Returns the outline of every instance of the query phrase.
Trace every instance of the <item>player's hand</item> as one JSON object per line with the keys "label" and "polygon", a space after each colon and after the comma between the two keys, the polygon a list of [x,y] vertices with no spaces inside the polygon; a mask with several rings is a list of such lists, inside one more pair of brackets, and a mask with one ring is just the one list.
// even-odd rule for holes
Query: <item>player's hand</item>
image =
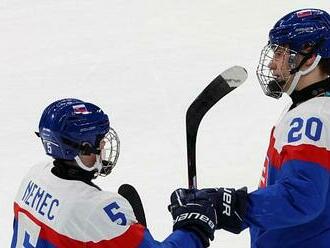
{"label": "player's hand", "polygon": [[209,240],[214,240],[214,232],[217,224],[216,219],[216,212],[211,201],[209,201],[207,193],[200,193],[197,198],[196,194],[196,190],[182,189],[176,189],[171,195],[171,203],[168,208],[172,215],[174,223],[173,230],[180,229],[185,229],[193,231],[199,236],[202,242],[204,247],[209,247]]}
{"label": "player's hand", "polygon": [[216,229],[224,229],[230,232],[237,234],[241,232],[244,228],[243,220],[246,214],[247,208],[247,188],[246,187],[236,190],[232,188],[208,188],[199,190],[196,192],[196,196],[203,195],[207,194],[209,199],[211,200],[214,205],[216,209],[218,222]]}

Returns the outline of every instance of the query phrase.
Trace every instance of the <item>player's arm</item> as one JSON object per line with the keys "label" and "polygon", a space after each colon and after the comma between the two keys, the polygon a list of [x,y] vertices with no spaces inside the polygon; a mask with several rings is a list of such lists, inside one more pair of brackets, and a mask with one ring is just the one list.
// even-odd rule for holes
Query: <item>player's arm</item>
{"label": "player's arm", "polygon": [[178,189],[171,194],[171,203],[168,208],[172,215],[173,219],[173,232],[162,242],[154,240],[148,230],[145,231],[144,237],[139,247],[140,248],[200,248],[209,246],[210,240],[214,240],[214,233],[216,225],[217,225],[216,212],[211,201],[210,202],[206,194],[197,196],[194,194],[194,190]]}
{"label": "player's arm", "polygon": [[330,177],[329,169],[330,165],[329,138],[329,125],[326,118],[305,116],[304,118],[292,118],[286,122],[287,126],[281,134],[277,134],[277,137],[283,137],[283,141],[279,141],[275,146],[280,148],[269,160],[272,165],[280,169],[274,184],[268,186],[248,194],[242,190],[220,188],[216,189],[205,189],[214,203],[217,209],[219,224],[216,228],[223,228],[234,233],[238,233],[248,226],[257,226],[264,229],[269,229],[283,228],[301,224],[308,222],[316,218],[325,207]]}
{"label": "player's arm", "polygon": [[194,232],[192,231],[182,229],[178,230],[176,230],[173,232],[163,241],[162,242],[155,240],[148,229],[144,228],[142,238],[140,242],[137,242],[135,247],[142,248],[180,248],[178,247],[187,248],[200,248],[204,247],[199,236]]}
{"label": "player's arm", "polygon": [[[316,218],[325,207],[326,198],[329,180],[329,173],[321,164],[299,160],[290,160],[283,164],[283,173],[277,183],[269,186],[263,189],[259,189],[249,194],[248,198],[249,206],[245,221],[248,225],[252,225],[267,229],[283,228],[306,223]],[[307,153],[310,151],[298,150],[298,153]],[[288,155],[292,152],[293,151],[288,151]]]}
{"label": "player's arm", "polygon": [[[249,226],[257,226],[266,230],[288,227],[308,222],[316,218],[325,207],[328,185],[330,178],[330,173],[320,164],[313,162],[309,162],[293,159],[295,160],[289,160],[283,165],[282,174],[276,183],[265,188],[247,194],[246,188],[236,190],[227,188],[212,188],[199,190],[199,194],[206,192],[216,207],[218,223],[217,229],[224,229],[233,233],[239,233]],[[306,154],[306,151],[297,148],[296,152]],[[292,151],[288,151],[289,156]]]}
{"label": "player's arm", "polygon": [[[208,238],[200,232],[199,233],[195,227],[195,231],[181,230],[176,230],[171,234],[167,237],[165,241],[161,242],[154,240],[151,234],[147,229],[144,231],[143,246],[149,247],[160,246],[169,246],[173,245],[176,247],[200,247],[201,243],[201,238],[205,239],[204,242],[208,243]],[[147,224],[145,216],[144,209],[141,199],[138,193],[134,187],[128,184],[122,184],[118,190],[118,193],[122,196],[128,201],[130,206],[131,206],[135,216],[138,223],[147,228]],[[175,215],[177,215],[180,210],[180,204],[178,204],[178,197],[172,197],[171,202],[169,209],[173,215],[173,220]],[[184,197],[185,191],[181,190],[177,190],[175,193],[180,197]],[[193,228],[190,223],[186,229]],[[175,224],[174,229],[181,229],[177,228],[178,224]],[[185,207],[186,210],[190,208]],[[171,194],[173,196],[176,194]],[[214,214],[214,210],[212,209],[212,210]]]}
{"label": "player's arm", "polygon": [[112,197],[111,200],[105,200],[92,212],[88,218],[85,232],[89,237],[88,247],[115,247],[148,248],[200,248],[209,246],[209,239],[213,239],[213,234],[215,229],[216,215],[211,203],[206,199],[190,199],[188,202],[180,201],[181,194],[176,197],[172,196],[170,208],[174,223],[173,232],[162,242],[155,240],[150,233],[148,229],[136,221],[133,210],[127,200],[118,195],[117,198]]}

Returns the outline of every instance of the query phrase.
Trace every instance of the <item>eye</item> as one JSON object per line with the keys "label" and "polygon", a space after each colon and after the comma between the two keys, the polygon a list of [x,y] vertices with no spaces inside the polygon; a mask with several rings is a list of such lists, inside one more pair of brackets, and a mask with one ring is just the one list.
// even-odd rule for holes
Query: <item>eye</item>
{"label": "eye", "polygon": [[279,47],[277,47],[274,51],[274,55],[276,56],[280,56],[284,55],[286,51],[285,48]]}
{"label": "eye", "polygon": [[274,56],[275,59],[279,59],[278,58],[282,57],[283,53],[282,51],[275,51]]}

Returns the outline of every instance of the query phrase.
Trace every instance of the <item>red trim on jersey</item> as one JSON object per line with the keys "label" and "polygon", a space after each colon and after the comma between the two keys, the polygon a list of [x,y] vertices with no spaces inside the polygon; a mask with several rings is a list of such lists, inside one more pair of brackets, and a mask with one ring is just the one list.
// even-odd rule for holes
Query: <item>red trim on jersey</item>
{"label": "red trim on jersey", "polygon": [[126,232],[119,236],[110,240],[104,240],[97,242],[90,241],[84,242],[77,240],[71,238],[59,233],[34,217],[31,213],[26,210],[22,208],[15,202],[14,207],[15,218],[17,219],[18,216],[18,212],[24,213],[26,216],[39,226],[41,227],[39,238],[47,241],[57,247],[68,247],[73,248],[77,247],[94,248],[117,247],[138,247],[142,241],[144,236],[144,232],[145,228],[139,224],[134,224],[130,226]]}
{"label": "red trim on jersey", "polygon": [[307,162],[316,163],[330,171],[330,151],[323,147],[319,147],[314,145],[307,144],[293,145],[287,145],[283,146],[282,151],[279,153],[274,146],[275,142],[275,138],[272,131],[269,147],[267,152],[271,165],[278,169],[280,169],[283,164],[290,160],[299,160]]}

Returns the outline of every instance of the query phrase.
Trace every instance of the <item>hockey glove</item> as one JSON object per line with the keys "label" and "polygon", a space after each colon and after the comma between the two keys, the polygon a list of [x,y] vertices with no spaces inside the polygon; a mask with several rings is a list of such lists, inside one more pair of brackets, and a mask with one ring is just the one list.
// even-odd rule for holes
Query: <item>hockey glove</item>
{"label": "hockey glove", "polygon": [[182,189],[176,189],[171,195],[171,203],[168,208],[172,215],[174,223],[173,230],[182,229],[190,230],[196,233],[200,238],[202,242],[204,247],[209,247],[209,240],[214,240],[214,232],[217,224],[216,219],[216,212],[211,201],[208,200],[208,194],[200,193],[197,198],[195,194],[196,190]]}
{"label": "hockey glove", "polygon": [[217,223],[216,229],[223,229],[233,233],[238,234],[244,229],[243,220],[246,214],[247,210],[247,187],[242,188],[237,190],[230,188],[209,188],[198,190],[195,197],[199,197],[199,194],[203,196],[207,194],[209,199],[210,199],[216,208],[218,224]]}

